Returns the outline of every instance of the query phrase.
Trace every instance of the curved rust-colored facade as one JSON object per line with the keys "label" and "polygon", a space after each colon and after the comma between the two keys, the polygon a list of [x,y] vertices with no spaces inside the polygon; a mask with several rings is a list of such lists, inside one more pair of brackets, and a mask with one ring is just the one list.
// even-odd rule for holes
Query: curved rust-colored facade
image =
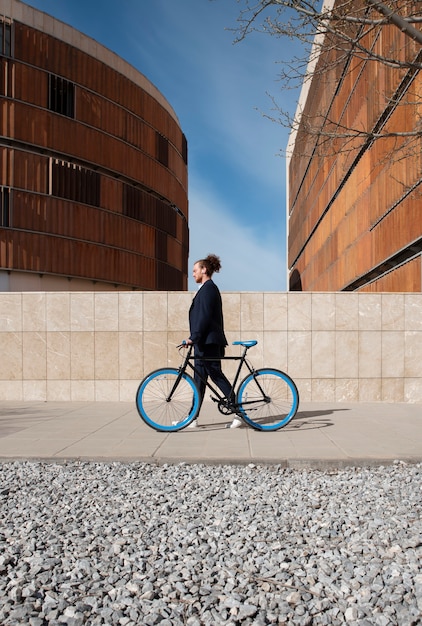
{"label": "curved rust-colored facade", "polygon": [[[381,57],[390,54],[403,63],[401,68],[361,58],[359,54],[344,54],[327,45],[322,49],[309,90],[300,103],[301,115],[291,148],[289,164],[288,245],[291,290],[324,291],[420,292],[422,288],[422,153],[421,118],[422,72],[419,68],[422,60],[421,46],[393,23],[384,23],[376,28],[368,29],[361,39],[362,45]],[[353,139],[346,131],[351,128],[362,129]],[[373,11],[366,16],[379,20],[380,14]],[[390,133],[389,138],[375,139],[381,133]],[[368,7],[363,0],[359,0],[354,6]],[[312,124],[317,132],[313,133],[309,129]],[[335,0],[326,4],[340,4]]]}
{"label": "curved rust-colored facade", "polygon": [[187,143],[173,109],[158,90],[140,73],[122,59],[96,42],[61,22],[16,0],[6,0],[7,15],[0,17],[0,94],[1,116],[0,159],[0,290],[110,289],[187,290],[188,230],[187,163]]}

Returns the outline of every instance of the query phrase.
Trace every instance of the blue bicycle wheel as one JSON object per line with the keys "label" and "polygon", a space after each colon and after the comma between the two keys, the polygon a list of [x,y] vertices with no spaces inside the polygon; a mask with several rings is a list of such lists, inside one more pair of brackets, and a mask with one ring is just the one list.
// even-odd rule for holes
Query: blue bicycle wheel
{"label": "blue bicycle wheel", "polygon": [[181,430],[194,420],[199,410],[199,393],[196,385],[192,377],[185,373],[181,374],[179,370],[174,368],[163,368],[152,372],[140,383],[136,395],[136,405],[139,415],[146,424],[157,431],[170,432]]}
{"label": "blue bicycle wheel", "polygon": [[241,415],[247,424],[258,430],[265,431],[277,430],[287,425],[297,413],[299,402],[299,394],[295,382],[286,374],[276,369],[260,369],[249,375],[240,383],[237,393],[237,401]]}

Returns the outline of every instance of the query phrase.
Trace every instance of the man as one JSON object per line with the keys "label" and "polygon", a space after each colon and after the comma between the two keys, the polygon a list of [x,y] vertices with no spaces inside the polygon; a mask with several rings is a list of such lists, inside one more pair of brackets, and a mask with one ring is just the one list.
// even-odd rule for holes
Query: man
{"label": "man", "polygon": [[[221,366],[221,359],[224,355],[227,342],[224,331],[224,325],[221,294],[217,286],[212,279],[213,272],[219,272],[221,265],[219,257],[210,253],[206,258],[195,262],[193,269],[193,276],[195,281],[200,287],[192,302],[189,312],[190,337],[185,341],[189,345],[194,344],[195,366],[195,380],[200,393],[200,407],[205,394],[206,382],[209,376],[227,398],[233,401],[232,386],[222,371]],[[241,426],[241,420],[235,416],[228,428],[237,428]],[[197,420],[193,420],[189,427],[197,427]],[[212,360],[201,360],[201,358],[214,359]]]}

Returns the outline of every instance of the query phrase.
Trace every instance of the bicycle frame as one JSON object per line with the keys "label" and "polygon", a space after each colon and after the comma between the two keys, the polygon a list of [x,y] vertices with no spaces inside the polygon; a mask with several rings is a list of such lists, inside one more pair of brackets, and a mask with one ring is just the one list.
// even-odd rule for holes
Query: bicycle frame
{"label": "bicycle frame", "polygon": [[[226,398],[207,380],[205,381],[192,363],[197,358],[202,361],[214,361],[218,359],[210,357],[196,357],[192,355],[193,345],[188,346],[188,351],[181,366],[179,368],[179,375],[176,380],[171,391],[167,398],[167,402],[170,402],[174,392],[178,385],[183,374],[189,369],[200,378],[200,379],[216,397],[211,399],[220,403]],[[234,394],[244,364],[251,375],[255,375],[255,370],[246,359],[247,352],[250,346],[243,346],[243,353],[239,356],[227,356],[221,357],[217,360],[226,360],[239,361],[239,365],[236,372],[231,388],[231,394]],[[254,377],[258,388],[262,394],[262,399],[267,400],[266,396],[258,380]],[[260,400],[244,401],[243,404],[252,404],[262,401]],[[237,403],[231,403],[230,408],[236,409],[238,407]],[[185,347],[182,343],[178,348]]]}

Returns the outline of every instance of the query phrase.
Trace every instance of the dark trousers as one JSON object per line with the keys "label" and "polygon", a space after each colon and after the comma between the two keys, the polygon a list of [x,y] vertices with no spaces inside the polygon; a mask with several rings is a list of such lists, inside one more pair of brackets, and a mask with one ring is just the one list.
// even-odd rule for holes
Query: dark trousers
{"label": "dark trousers", "polygon": [[[224,355],[224,347],[216,344],[208,344],[200,347],[195,346],[195,366],[196,370],[194,378],[200,393],[200,404],[201,406],[205,394],[206,382],[209,376],[216,386],[220,389],[224,396],[231,399],[231,385],[221,369],[221,359]],[[216,360],[205,361],[201,360],[201,357],[214,359]]]}

